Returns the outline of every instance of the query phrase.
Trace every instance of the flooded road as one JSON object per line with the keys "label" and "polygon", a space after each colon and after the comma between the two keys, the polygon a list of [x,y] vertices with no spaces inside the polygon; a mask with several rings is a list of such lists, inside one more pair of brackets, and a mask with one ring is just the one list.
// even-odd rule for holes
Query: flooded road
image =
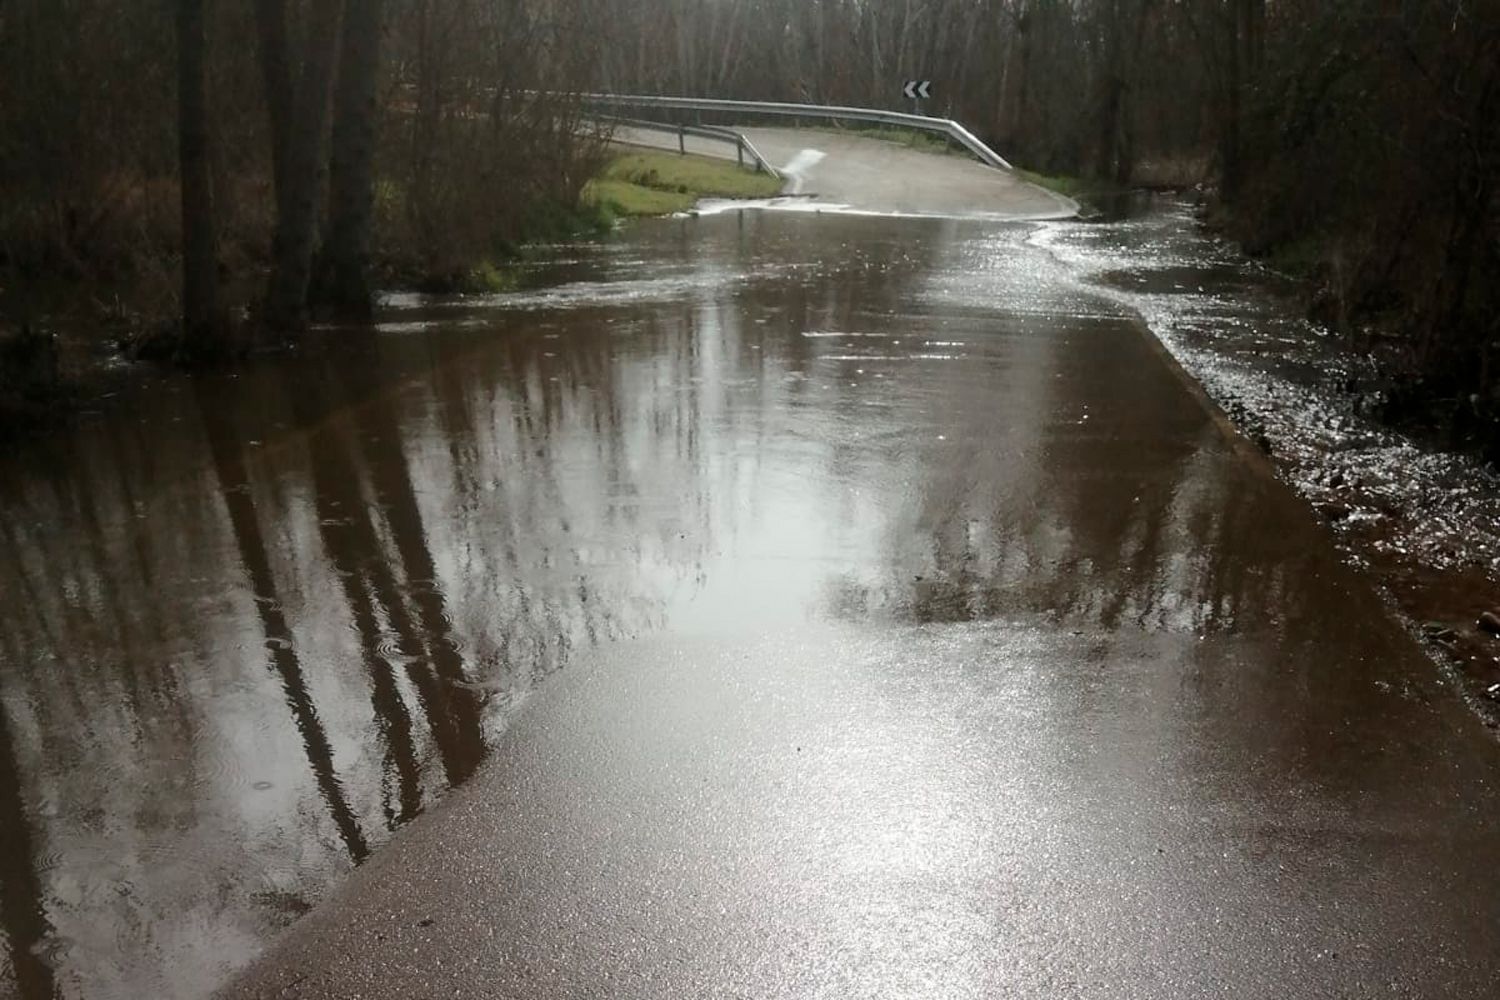
{"label": "flooded road", "polygon": [[1109,225],[1048,228],[1035,238],[1080,280],[1140,316],[1246,436],[1271,456],[1280,474],[1328,521],[1348,562],[1365,570],[1414,626],[1420,626],[1430,653],[1451,673],[1492,728],[1500,729],[1500,641],[1477,626],[1481,614],[1500,608],[1500,469],[1394,429],[1376,416],[1391,376],[1380,373],[1378,346],[1367,337],[1341,336],[1306,320],[1305,290],[1197,225],[1193,204],[1175,199],[1138,200],[1136,211]]}
{"label": "flooded road", "polygon": [[[635,825],[611,812],[558,805],[537,775],[566,783],[763,731],[693,706],[725,707],[703,684],[732,675],[749,701],[795,702],[795,677],[810,676],[804,709],[780,717],[799,737],[818,730],[820,698],[881,705],[850,745],[987,851],[978,804],[997,787],[989,779],[950,785],[1002,752],[1036,764],[1015,803],[1028,817],[1055,815],[1066,845],[1110,843],[1066,889],[1076,907],[1138,863],[1124,847],[1171,843],[1185,825],[1196,848],[1173,882],[1104,908],[1120,921],[1188,906],[1198,944],[1229,948],[1216,918],[1241,929],[1282,901],[1304,930],[1343,905],[1336,933],[1304,936],[1375,970],[1367,981],[1419,985],[1406,968],[1380,979],[1382,955],[1441,963],[1439,995],[1493,981],[1499,892],[1496,753],[1366,584],[1339,561],[1324,526],[1200,405],[1128,303],[1080,277],[1056,245],[1068,223],[1001,224],[739,212],[637,225],[626,239],[577,249],[536,267],[529,291],[460,301],[393,296],[374,331],[327,330],[298,358],[264,361],[229,377],[167,380],[8,461],[0,475],[0,992],[26,998],[203,997],[489,756],[556,765],[525,773],[514,851],[560,837],[560,858],[586,855],[607,829],[628,859],[671,816],[635,773],[619,786],[642,791]],[[591,892],[567,868],[531,914],[552,917]],[[939,947],[890,995],[919,993],[949,954]],[[1035,826],[1012,821],[1004,857],[1038,846]],[[976,861],[944,877],[1046,874]],[[1216,911],[1210,887],[1248,877],[1253,889]],[[783,817],[739,813],[746,831],[781,837]],[[734,651],[769,649],[763,689]],[[1062,949],[1052,984],[1092,982]],[[878,784],[808,787],[810,795],[882,795]],[[1389,902],[1421,914],[1403,949]],[[700,671],[672,675],[681,647],[705,650]],[[784,845],[814,869],[828,840]],[[941,939],[971,948],[991,914]],[[769,964],[733,981],[767,996]],[[714,752],[695,764],[714,788],[725,782]],[[863,686],[861,664],[889,665],[878,690]],[[1108,938],[1108,921],[1088,925],[1079,953]],[[728,953],[750,946],[736,928],[712,944]],[[894,834],[870,824],[867,861]],[[825,811],[815,829],[836,832],[849,817]],[[646,688],[617,687],[649,660]],[[860,940],[855,923],[817,947]]]}

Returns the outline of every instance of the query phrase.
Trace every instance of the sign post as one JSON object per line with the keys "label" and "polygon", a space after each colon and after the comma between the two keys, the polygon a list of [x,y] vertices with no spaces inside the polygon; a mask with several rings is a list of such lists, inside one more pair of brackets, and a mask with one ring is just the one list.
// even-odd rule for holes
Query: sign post
{"label": "sign post", "polygon": [[930,98],[931,80],[909,80],[904,83],[903,93],[906,98],[913,101],[915,112],[919,116],[922,112],[921,101]]}

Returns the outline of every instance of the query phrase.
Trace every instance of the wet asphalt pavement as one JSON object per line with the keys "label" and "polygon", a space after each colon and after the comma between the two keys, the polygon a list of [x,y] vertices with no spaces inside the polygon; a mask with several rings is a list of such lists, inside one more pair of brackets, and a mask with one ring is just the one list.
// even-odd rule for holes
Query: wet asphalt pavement
{"label": "wet asphalt pavement", "polygon": [[12,463],[1,485],[0,778],[7,986],[20,996],[204,997],[249,962],[222,997],[1491,997],[1500,973],[1500,750],[1334,546],[1326,526],[1206,404],[1129,309],[1083,281],[1055,248],[1073,223],[1015,224],[747,212],[639,224],[614,245],[574,248],[538,268],[523,292],[462,300],[393,297],[374,331],[326,331],[307,352],[224,378],[144,386],[124,422],[103,414]]}
{"label": "wet asphalt pavement", "polygon": [[[741,315],[738,336],[702,350],[700,391],[715,403],[694,425],[707,449],[713,513],[736,525],[732,539],[703,552],[697,591],[663,631],[582,659],[504,734],[491,768],[354,878],[242,984],[233,996],[402,996],[801,997],[1492,996],[1500,959],[1500,824],[1495,746],[1359,578],[1336,559],[1325,527],[1209,412],[1140,326],[1078,296],[1034,284],[1037,250],[1016,230],[946,247],[954,256],[905,287],[861,287],[842,308]],[[778,358],[773,330],[807,353],[778,393],[719,374]],[[802,223],[770,217],[734,225],[797,234]],[[646,508],[679,516],[678,500],[654,496]]]}

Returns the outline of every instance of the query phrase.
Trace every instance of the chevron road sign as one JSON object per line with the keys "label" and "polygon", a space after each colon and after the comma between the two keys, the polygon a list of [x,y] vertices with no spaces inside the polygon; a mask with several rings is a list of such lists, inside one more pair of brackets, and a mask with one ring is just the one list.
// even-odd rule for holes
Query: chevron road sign
{"label": "chevron road sign", "polygon": [[906,98],[913,100],[930,98],[931,80],[911,80],[904,83],[903,93]]}

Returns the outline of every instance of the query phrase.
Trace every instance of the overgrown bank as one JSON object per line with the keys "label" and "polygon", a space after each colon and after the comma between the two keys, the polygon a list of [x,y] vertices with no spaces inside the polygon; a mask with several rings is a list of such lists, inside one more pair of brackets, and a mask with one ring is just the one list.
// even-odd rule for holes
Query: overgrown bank
{"label": "overgrown bank", "polygon": [[699,201],[708,198],[744,199],[769,198],[779,193],[783,185],[779,178],[742,167],[730,162],[709,157],[642,150],[614,154],[582,193],[582,203],[610,215],[625,217],[663,215],[686,211]]}
{"label": "overgrown bank", "polygon": [[1359,345],[1371,358],[1375,376],[1360,388],[1377,414],[1390,422],[1439,435],[1446,441],[1500,463],[1500,2],[1393,4],[1381,0],[1297,1],[1275,7],[1266,25],[1263,64],[1248,99],[1240,168],[1224,180],[1219,220],[1249,251],[1313,282],[1312,317]]}

